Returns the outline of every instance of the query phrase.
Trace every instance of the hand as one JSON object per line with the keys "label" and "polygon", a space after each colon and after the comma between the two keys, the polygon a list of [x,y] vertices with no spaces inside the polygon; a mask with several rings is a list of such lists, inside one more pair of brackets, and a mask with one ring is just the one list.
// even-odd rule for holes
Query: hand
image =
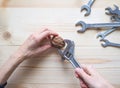
{"label": "hand", "polygon": [[76,77],[80,80],[80,84],[81,88],[113,88],[113,86],[107,82],[104,78],[101,77],[99,73],[97,73],[95,69],[91,66],[81,65],[81,68],[76,68],[75,71]]}
{"label": "hand", "polygon": [[37,57],[38,56],[43,52],[47,50],[51,47],[51,44],[49,42],[49,37],[50,35],[57,36],[58,34],[50,30],[46,29],[43,30],[39,32],[34,33],[31,35],[30,36],[23,44],[18,50],[19,51],[15,53],[21,55],[26,59],[27,58]]}
{"label": "hand", "polygon": [[8,79],[12,73],[21,62],[28,58],[39,56],[41,53],[45,51],[51,47],[51,45],[52,44],[48,43],[49,39],[48,37],[52,35],[53,36],[57,36],[58,34],[50,30],[46,29],[43,30],[39,32],[33,33],[23,44],[14,54],[10,56],[8,60],[3,64],[2,68],[0,68],[0,84],[4,84]]}

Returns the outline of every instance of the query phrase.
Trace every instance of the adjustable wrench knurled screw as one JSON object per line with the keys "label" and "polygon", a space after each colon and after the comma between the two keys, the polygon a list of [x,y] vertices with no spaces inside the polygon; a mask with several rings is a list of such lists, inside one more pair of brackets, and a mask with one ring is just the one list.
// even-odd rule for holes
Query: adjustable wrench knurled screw
{"label": "adjustable wrench knurled screw", "polygon": [[84,15],[87,16],[91,13],[91,7],[95,1],[96,0],[90,0],[87,5],[83,5],[81,8],[81,13],[84,9],[85,10],[88,12]]}

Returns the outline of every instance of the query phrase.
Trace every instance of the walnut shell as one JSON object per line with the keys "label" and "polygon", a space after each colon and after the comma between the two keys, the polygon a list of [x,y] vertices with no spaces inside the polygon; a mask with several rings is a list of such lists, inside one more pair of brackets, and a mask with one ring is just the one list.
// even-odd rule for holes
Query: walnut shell
{"label": "walnut shell", "polygon": [[53,47],[61,49],[62,48],[65,46],[65,42],[64,41],[61,37],[57,36],[53,36],[55,37],[52,37],[51,42],[51,44]]}

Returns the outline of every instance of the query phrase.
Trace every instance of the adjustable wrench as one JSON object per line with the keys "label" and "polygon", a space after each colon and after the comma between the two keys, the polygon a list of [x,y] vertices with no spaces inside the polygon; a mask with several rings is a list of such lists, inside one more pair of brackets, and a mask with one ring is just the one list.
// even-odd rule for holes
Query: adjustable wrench
{"label": "adjustable wrench", "polygon": [[83,28],[81,29],[80,29],[76,32],[84,32],[89,28],[95,28],[108,27],[120,27],[120,22],[108,23],[103,23],[89,24],[84,23],[86,22],[80,21],[78,23],[77,22],[75,26],[81,26]]}
{"label": "adjustable wrench", "polygon": [[87,16],[91,13],[91,7],[95,1],[96,0],[90,0],[87,5],[83,5],[81,8],[81,13],[84,9],[85,10],[88,12],[84,15]]}
{"label": "adjustable wrench", "polygon": [[98,33],[97,38],[101,37],[103,39],[108,35],[116,30],[118,28],[113,28],[109,29],[107,31]]}
{"label": "adjustable wrench", "polygon": [[67,46],[66,45],[65,49],[58,49],[58,51],[64,61],[66,59],[67,60],[72,64],[74,68],[80,68],[80,66],[76,60],[75,61],[74,54],[74,48],[75,46],[73,41],[69,40],[65,39],[67,40],[64,40]]}
{"label": "adjustable wrench", "polygon": [[116,43],[113,43],[106,39],[104,39],[100,41],[102,41],[105,43],[100,44],[104,47],[110,46],[115,47],[119,47],[120,49],[120,44]]}

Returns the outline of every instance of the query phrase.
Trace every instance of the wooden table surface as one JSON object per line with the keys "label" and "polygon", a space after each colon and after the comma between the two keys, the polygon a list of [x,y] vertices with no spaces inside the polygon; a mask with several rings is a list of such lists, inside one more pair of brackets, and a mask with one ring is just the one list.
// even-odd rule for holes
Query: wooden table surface
{"label": "wooden table surface", "polygon": [[[75,31],[79,28],[74,27],[76,22],[81,20],[86,22],[91,23],[110,22],[110,17],[106,15],[105,14],[105,8],[109,6],[112,7],[114,3],[120,7],[120,0],[96,0],[92,8],[92,12],[90,16],[86,17],[84,17],[85,10],[81,14],[80,11],[80,7],[88,2],[88,0],[0,0],[0,65],[2,65],[8,58],[11,54],[17,50],[17,49],[24,41],[30,34],[43,28],[49,28],[59,33],[62,37],[66,39],[70,39],[74,41],[76,46],[75,49],[75,56],[79,63],[84,64],[92,64],[103,77],[109,80],[116,88],[120,88],[120,48],[109,47],[105,48],[101,47],[101,42],[100,44],[99,39],[96,38],[97,33],[103,31],[105,30],[88,30],[84,33],[78,33]],[[16,70],[13,74],[8,81],[8,83],[7,88],[80,88],[79,85],[79,81],[75,78],[74,74],[74,70],[72,66],[69,62],[65,61],[65,62],[61,61],[61,59],[56,50],[52,49],[43,54],[38,58],[32,58],[34,59],[24,61]],[[106,38],[114,42],[116,42],[120,43],[120,31],[119,32],[119,29]]]}

